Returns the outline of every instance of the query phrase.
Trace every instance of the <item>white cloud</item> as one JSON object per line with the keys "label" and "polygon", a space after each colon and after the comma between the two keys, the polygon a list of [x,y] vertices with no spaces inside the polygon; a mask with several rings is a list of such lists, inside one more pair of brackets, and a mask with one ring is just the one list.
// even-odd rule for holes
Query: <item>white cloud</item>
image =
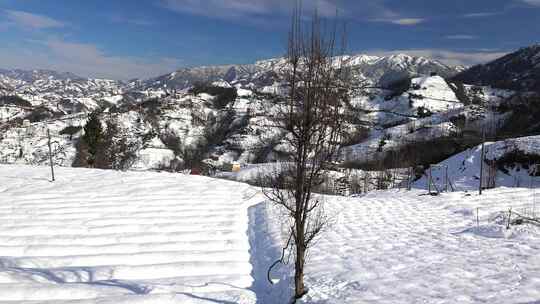
{"label": "white cloud", "polygon": [[391,20],[390,22],[394,24],[401,25],[406,25],[404,26],[412,25],[416,25],[421,23],[425,21],[425,19],[421,18],[400,18],[402,19]]}
{"label": "white cloud", "polygon": [[12,23],[18,26],[25,28],[33,29],[56,28],[64,27],[65,23],[46,16],[35,14],[30,13],[22,11],[12,10],[5,10],[4,12],[8,20]]}
{"label": "white cloud", "polygon": [[[264,17],[285,17],[289,16],[294,5],[295,1],[289,0],[160,0],[161,6],[177,12],[222,19],[241,19],[241,21],[257,21],[257,18]],[[360,1],[338,0],[307,0],[302,2],[302,8],[306,13],[310,13],[316,8],[320,16],[325,17],[334,17],[338,12],[338,16],[364,21],[372,21],[376,20],[403,25],[410,25],[417,24],[425,20],[421,18],[406,18],[388,7],[383,0],[364,0]]]}
{"label": "white cloud", "polygon": [[463,17],[468,18],[482,18],[494,16],[503,14],[501,13],[503,12],[477,12],[473,13],[470,13],[463,15]]}
{"label": "white cloud", "polygon": [[[229,19],[231,18],[250,17],[277,14],[289,14],[295,2],[288,0],[192,0],[161,0],[163,6],[174,11],[191,14],[212,17]],[[316,8],[321,16],[326,17],[334,16],[337,10],[341,11],[340,14],[344,12],[334,0],[314,0],[312,1],[307,1],[303,4],[303,8],[307,10],[312,10]]]}
{"label": "white cloud", "polygon": [[52,38],[44,41],[31,41],[25,47],[17,46],[5,47],[0,50],[0,66],[6,68],[37,69],[48,69],[71,72],[83,76],[126,80],[132,78],[146,78],[163,74],[174,70],[180,66],[181,60],[174,58],[163,57],[151,58],[143,58],[131,56],[119,56],[106,54],[95,45],[71,42],[56,38]]}
{"label": "white cloud", "polygon": [[449,65],[459,65],[470,66],[491,61],[501,57],[507,54],[506,52],[494,51],[489,52],[485,51],[476,51],[464,52],[448,50],[430,49],[410,49],[408,50],[374,50],[367,53],[370,54],[380,56],[385,56],[397,54],[405,54],[433,59]]}
{"label": "white cloud", "polygon": [[520,0],[523,2],[530,5],[536,6],[540,6],[540,0]]}
{"label": "white cloud", "polygon": [[405,18],[393,17],[391,18],[379,18],[371,19],[368,21],[374,22],[378,22],[387,23],[404,26],[410,26],[417,25],[421,23],[425,22],[426,19],[422,18]]}
{"label": "white cloud", "polygon": [[446,39],[457,40],[472,40],[477,39],[477,36],[471,35],[461,34],[458,34],[454,35],[448,35],[445,37]]}

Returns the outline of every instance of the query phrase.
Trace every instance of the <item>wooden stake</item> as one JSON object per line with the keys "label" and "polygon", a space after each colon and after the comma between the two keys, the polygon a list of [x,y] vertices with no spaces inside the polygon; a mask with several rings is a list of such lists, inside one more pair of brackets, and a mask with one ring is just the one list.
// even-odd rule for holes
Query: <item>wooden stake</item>
{"label": "wooden stake", "polygon": [[409,171],[407,185],[407,190],[410,191],[412,187],[411,183],[412,183],[413,168],[411,167],[410,166]]}
{"label": "wooden stake", "polygon": [[477,207],[477,231],[479,228],[479,207]]}
{"label": "wooden stake", "polygon": [[363,173],[365,174],[364,177],[364,193],[367,193],[368,191],[368,177],[367,172]]}
{"label": "wooden stake", "polygon": [[483,185],[483,172],[484,162],[485,154],[484,156],[485,150],[485,130],[483,127],[482,136],[482,145],[481,150],[480,169],[480,174],[479,191],[479,195],[482,195]]}
{"label": "wooden stake", "polygon": [[510,229],[511,219],[512,212],[512,208],[510,208],[509,211],[508,219],[507,224],[507,230]]}
{"label": "wooden stake", "polygon": [[51,138],[49,129],[47,129],[48,145],[49,153],[49,157],[51,172],[52,180],[54,183],[55,179],[54,171],[53,160],[51,144]]}
{"label": "wooden stake", "polygon": [[445,166],[445,192],[448,192],[449,177],[448,172],[448,166]]}
{"label": "wooden stake", "polygon": [[428,190],[430,194],[432,193],[431,189],[432,181],[432,167],[430,166],[428,173],[429,174],[428,181]]}

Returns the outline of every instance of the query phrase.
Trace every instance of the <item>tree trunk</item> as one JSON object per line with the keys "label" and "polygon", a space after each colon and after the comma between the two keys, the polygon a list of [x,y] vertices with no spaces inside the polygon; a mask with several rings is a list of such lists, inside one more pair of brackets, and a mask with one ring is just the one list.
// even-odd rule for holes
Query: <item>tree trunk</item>
{"label": "tree trunk", "polygon": [[298,222],[297,231],[296,258],[295,267],[295,298],[298,299],[306,294],[304,283],[304,274],[305,254],[305,250],[304,227]]}

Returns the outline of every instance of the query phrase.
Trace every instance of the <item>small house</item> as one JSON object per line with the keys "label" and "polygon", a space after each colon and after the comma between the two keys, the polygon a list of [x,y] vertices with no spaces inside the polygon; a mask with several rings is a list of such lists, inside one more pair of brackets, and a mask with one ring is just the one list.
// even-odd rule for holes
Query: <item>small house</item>
{"label": "small house", "polygon": [[241,171],[241,165],[238,163],[234,163],[232,166],[232,172],[237,172]]}

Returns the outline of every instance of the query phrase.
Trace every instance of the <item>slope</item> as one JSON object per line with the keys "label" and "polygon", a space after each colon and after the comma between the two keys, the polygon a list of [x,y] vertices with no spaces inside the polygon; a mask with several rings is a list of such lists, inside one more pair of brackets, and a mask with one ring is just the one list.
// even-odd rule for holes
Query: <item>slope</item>
{"label": "slope", "polygon": [[[540,186],[537,169],[535,166],[538,162],[540,150],[540,136],[532,136],[485,143],[485,163],[483,169],[483,183],[484,187],[489,186],[490,172],[490,166],[493,166],[491,179],[495,187]],[[460,191],[477,190],[480,182],[481,147],[480,145],[457,154],[438,164],[439,166],[448,167],[448,178],[456,191]],[[436,186],[444,187],[446,180],[446,169],[439,167],[435,167],[432,171],[432,179]],[[428,185],[427,172],[422,178],[415,182],[415,188],[427,189]]]}
{"label": "slope", "polygon": [[[284,214],[265,202],[255,189],[243,184],[192,176],[151,173],[123,173],[110,171],[58,168],[58,182],[47,181],[48,167],[0,166],[0,251],[0,303],[62,304],[117,303],[261,303],[265,304],[286,303],[290,294],[291,266],[281,266],[273,270],[270,277],[279,282],[271,287],[266,280],[266,269],[280,254],[281,241],[286,237],[278,220]],[[540,248],[540,230],[524,225],[505,230],[504,215],[510,207],[519,212],[536,205],[537,190],[499,188],[478,196],[460,192],[433,197],[421,190],[405,191],[381,191],[354,198],[321,196],[332,223],[312,247],[307,261],[306,282],[310,289],[304,303],[439,303],[530,303],[540,300],[540,265],[537,252]],[[475,210],[480,210],[478,225]]]}
{"label": "slope", "polygon": [[540,45],[532,45],[521,49],[489,63],[475,66],[453,77],[453,81],[459,81],[464,83],[485,86],[489,85],[497,88],[514,90],[533,91],[540,92]]}
{"label": "slope", "polygon": [[252,284],[249,244],[247,236],[248,224],[247,208],[249,199],[255,192],[245,185],[200,177],[150,173],[125,173],[95,170],[58,169],[56,183],[49,183],[47,168],[0,166],[0,252],[0,303],[7,302],[38,301],[42,303],[61,303],[76,300],[80,303],[136,303],[144,300],[156,303],[188,303],[211,302],[211,298],[238,303],[254,303],[255,295],[248,289]]}

